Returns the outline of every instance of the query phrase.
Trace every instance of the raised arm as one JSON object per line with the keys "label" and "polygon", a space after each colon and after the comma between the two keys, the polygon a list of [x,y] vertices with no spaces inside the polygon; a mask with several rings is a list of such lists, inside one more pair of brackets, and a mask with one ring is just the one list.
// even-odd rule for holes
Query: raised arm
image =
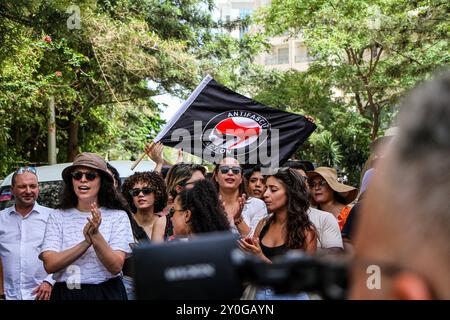
{"label": "raised arm", "polygon": [[150,159],[156,163],[156,166],[154,170],[156,172],[161,173],[164,160],[163,159],[163,144],[159,142],[155,144],[156,143],[151,143],[146,145],[145,150],[146,153]]}

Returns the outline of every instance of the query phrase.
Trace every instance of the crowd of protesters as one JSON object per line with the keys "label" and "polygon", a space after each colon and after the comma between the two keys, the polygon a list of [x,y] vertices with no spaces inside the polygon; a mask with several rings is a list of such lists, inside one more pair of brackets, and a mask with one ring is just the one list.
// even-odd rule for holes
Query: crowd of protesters
{"label": "crowd of protesters", "polygon": [[[97,154],[81,153],[62,173],[64,184],[60,205],[55,210],[41,206],[36,202],[39,192],[36,170],[32,167],[20,167],[12,177],[12,191],[16,204],[0,212],[1,293],[5,299],[72,300],[125,300],[134,298],[131,252],[133,247],[142,243],[160,243],[185,240],[199,234],[217,231],[235,233],[239,238],[237,245],[244,253],[254,256],[269,264],[289,250],[302,250],[306,255],[327,254],[355,255],[354,265],[371,263],[387,266],[383,269],[392,271],[389,288],[368,294],[364,288],[364,271],[357,268],[353,276],[352,298],[366,298],[378,294],[383,298],[449,298],[450,256],[448,236],[450,207],[448,199],[450,146],[450,78],[448,73],[416,93],[416,100],[409,100],[415,111],[414,117],[407,112],[400,123],[398,137],[376,148],[378,159],[372,159],[363,175],[361,189],[340,182],[336,169],[322,166],[314,167],[310,161],[289,161],[268,173],[258,166],[245,170],[235,158],[226,157],[220,161],[209,176],[205,167],[197,164],[178,163],[172,166],[166,175],[162,175],[162,144],[153,144],[146,147],[146,154],[157,163],[154,172],[137,172],[126,179],[122,185],[116,170]],[[264,288],[254,298],[270,299],[275,297]],[[427,272],[427,261],[434,261],[436,272]],[[309,297],[302,293],[294,298],[304,299]],[[411,241],[411,237],[421,237],[422,241]],[[425,245],[433,237],[435,245]],[[356,231],[356,243],[352,242]]]}

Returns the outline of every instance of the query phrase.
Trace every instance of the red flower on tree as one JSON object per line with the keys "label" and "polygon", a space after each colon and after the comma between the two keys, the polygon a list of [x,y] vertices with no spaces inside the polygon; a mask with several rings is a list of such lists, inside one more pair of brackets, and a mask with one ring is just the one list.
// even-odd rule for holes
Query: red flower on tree
{"label": "red flower on tree", "polygon": [[47,35],[47,36],[44,37],[43,40],[48,43],[51,43],[52,42],[52,38],[51,37]]}

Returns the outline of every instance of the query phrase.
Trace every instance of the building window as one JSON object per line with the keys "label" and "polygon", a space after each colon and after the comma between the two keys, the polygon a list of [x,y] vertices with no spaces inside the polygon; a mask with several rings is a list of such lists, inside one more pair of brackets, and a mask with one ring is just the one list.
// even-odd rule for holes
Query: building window
{"label": "building window", "polygon": [[308,48],[302,43],[297,43],[295,47],[295,56],[294,61],[295,59],[295,63],[300,63],[313,61],[315,59],[309,55]]}
{"label": "building window", "polygon": [[289,64],[289,48],[287,47],[283,47],[285,48],[279,48],[278,51],[278,64]]}
{"label": "building window", "polygon": [[[242,21],[253,13],[253,9],[251,8],[242,8],[240,9],[239,10],[239,17]],[[244,34],[246,34],[249,30],[248,26],[246,27],[241,26],[239,29],[239,38],[242,38]]]}
{"label": "building window", "polygon": [[289,64],[289,48],[287,47],[274,47],[272,48],[272,52],[271,54],[266,56],[265,60],[265,64],[268,65],[272,65]]}

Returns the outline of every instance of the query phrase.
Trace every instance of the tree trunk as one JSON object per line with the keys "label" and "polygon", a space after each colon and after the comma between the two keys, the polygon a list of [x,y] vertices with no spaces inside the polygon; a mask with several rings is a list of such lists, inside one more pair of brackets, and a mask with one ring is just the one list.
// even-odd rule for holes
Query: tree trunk
{"label": "tree trunk", "polygon": [[379,117],[380,113],[378,110],[373,112],[372,128],[371,137],[372,143],[377,137],[380,125],[380,119]]}
{"label": "tree trunk", "polygon": [[78,141],[79,123],[74,117],[70,116],[69,119],[70,123],[69,124],[69,137],[68,142],[67,157],[67,161],[72,163],[74,159],[77,154]]}

